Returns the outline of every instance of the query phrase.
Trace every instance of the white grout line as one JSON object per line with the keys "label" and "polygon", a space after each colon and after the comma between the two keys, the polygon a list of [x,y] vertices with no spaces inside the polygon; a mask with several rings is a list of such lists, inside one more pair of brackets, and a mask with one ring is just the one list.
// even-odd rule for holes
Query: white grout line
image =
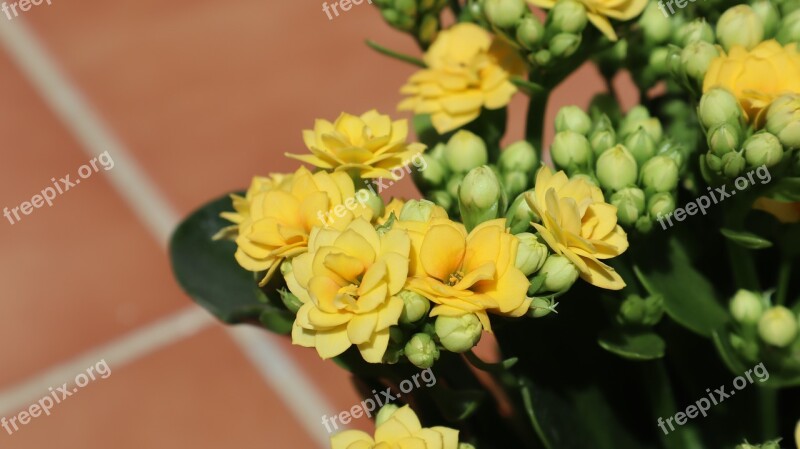
{"label": "white grout line", "polygon": [[[138,164],[124,145],[91,107],[79,90],[71,84],[35,36],[23,22],[22,18],[0,24],[0,41],[43,99],[72,132],[88,154],[95,157],[108,150],[115,162],[115,169],[107,174],[112,184],[163,247],[166,247],[170,235],[179,220],[178,214]],[[229,333],[275,393],[279,395],[314,439],[325,448],[329,443],[329,437],[319,422],[322,414],[331,415],[333,409],[318,389],[277,343],[276,338],[260,330],[243,328],[228,328]],[[59,385],[83,369],[89,357],[94,364],[105,355],[97,351],[107,350],[115,356],[104,356],[113,368],[114,357],[124,362],[129,362],[152,351],[191,335],[180,325],[194,324],[196,331],[212,322],[195,318],[200,312],[194,308],[182,314],[124,337],[73,361],[51,370],[19,386],[11,387],[11,391],[0,395],[0,412],[6,407],[24,405],[38,399],[50,386]]]}

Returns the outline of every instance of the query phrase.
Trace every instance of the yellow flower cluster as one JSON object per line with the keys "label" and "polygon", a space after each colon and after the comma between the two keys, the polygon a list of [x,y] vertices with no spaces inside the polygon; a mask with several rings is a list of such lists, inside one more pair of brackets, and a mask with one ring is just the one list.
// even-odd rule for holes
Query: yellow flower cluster
{"label": "yellow flower cluster", "polygon": [[[617,41],[618,37],[609,19],[613,19],[623,21],[631,20],[641,14],[647,5],[647,0],[579,0],[586,8],[589,21],[611,41]],[[532,4],[539,7],[549,9],[555,6],[557,0],[527,0]]]}
{"label": "yellow flower cluster", "polygon": [[377,425],[374,437],[362,431],[356,430],[346,430],[331,437],[331,449],[458,449],[458,431],[450,428],[442,427],[422,428],[420,421],[414,412],[408,405],[396,410],[384,421]]}

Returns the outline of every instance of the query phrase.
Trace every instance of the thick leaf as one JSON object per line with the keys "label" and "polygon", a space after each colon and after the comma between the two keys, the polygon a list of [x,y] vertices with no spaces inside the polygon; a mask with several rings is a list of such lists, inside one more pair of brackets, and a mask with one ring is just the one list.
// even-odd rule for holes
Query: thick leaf
{"label": "thick leaf", "polygon": [[598,337],[598,342],[601,347],[621,357],[632,360],[652,360],[664,357],[665,347],[665,342],[659,335],[651,331],[639,331],[633,332],[615,328],[604,332]]}
{"label": "thick leaf", "polygon": [[218,216],[220,212],[232,210],[231,199],[227,195],[203,206],[180,224],[172,236],[169,249],[173,271],[182,288],[196,302],[224,322],[233,323],[258,319],[266,305],[260,298],[261,293],[258,288],[252,273],[241,268],[234,259],[235,243],[224,240],[212,241],[212,236],[229,223]]}
{"label": "thick leaf", "polygon": [[260,321],[265,328],[278,334],[287,335],[291,333],[292,327],[294,322],[295,316],[289,311],[267,306],[260,315]]}
{"label": "thick leaf", "polygon": [[750,249],[763,249],[773,246],[772,242],[752,233],[744,231],[736,231],[723,228],[720,231],[725,237],[745,248]]}
{"label": "thick leaf", "polygon": [[645,254],[646,260],[638,261],[634,269],[639,280],[651,294],[659,294],[663,296],[665,310],[672,319],[687,328],[709,339],[715,330],[723,326],[728,320],[728,313],[716,300],[715,290],[709,280],[693,267],[683,244],[673,236],[665,248],[667,253],[654,260],[653,254]]}

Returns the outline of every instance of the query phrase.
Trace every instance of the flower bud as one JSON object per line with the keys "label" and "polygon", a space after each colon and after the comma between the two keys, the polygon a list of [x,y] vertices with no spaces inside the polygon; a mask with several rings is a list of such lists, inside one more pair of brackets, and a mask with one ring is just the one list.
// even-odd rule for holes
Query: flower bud
{"label": "flower bud", "polygon": [[564,291],[570,288],[578,278],[579,274],[577,267],[564,256],[556,254],[551,254],[545,261],[538,273],[547,275],[543,285],[543,291],[557,292]]}
{"label": "flower bud", "polygon": [[628,226],[632,226],[644,212],[645,208],[645,195],[643,191],[636,187],[628,187],[615,192],[611,197],[611,204],[617,207],[617,216],[621,224]]}
{"label": "flower bud", "polygon": [[419,41],[425,44],[429,44],[433,42],[438,35],[440,24],[438,14],[425,14],[421,19],[417,34]]}
{"label": "flower bud", "polygon": [[777,33],[776,38],[781,44],[786,45],[800,41],[800,9],[798,9],[783,18],[781,25]]}
{"label": "flower bud", "polygon": [[771,0],[757,0],[751,3],[751,7],[756,14],[760,19],[764,28],[764,38],[767,39],[772,38],[776,34],[781,23],[780,13]]}
{"label": "flower bud", "polygon": [[759,335],[764,342],[770,345],[778,347],[785,347],[790,345],[796,339],[798,332],[798,327],[797,318],[792,311],[782,306],[776,306],[767,310],[760,318],[758,322],[758,329]]}
{"label": "flower bud", "polygon": [[753,325],[757,324],[762,315],[764,310],[764,306],[761,295],[744,289],[739,289],[732,299],[729,306],[731,314],[736,321],[740,323]]}
{"label": "flower bud", "polygon": [[691,43],[684,48],[681,53],[681,64],[686,75],[694,80],[701,85],[712,60],[719,56],[719,52],[716,46],[704,41],[697,41]]}
{"label": "flower bud", "polygon": [[375,426],[380,426],[390,419],[393,414],[399,409],[399,406],[392,404],[386,404],[379,410],[376,416],[375,421]]}
{"label": "flower bud", "polygon": [[565,106],[560,109],[556,115],[555,124],[556,130],[557,132],[568,131],[572,131],[587,136],[592,128],[592,121],[588,114],[577,106]]}
{"label": "flower bud", "polygon": [[457,198],[459,189],[463,178],[459,176],[452,176],[448,181],[446,185],[446,190],[453,198]]}
{"label": "flower bud", "polygon": [[427,198],[431,201],[437,205],[441,207],[446,211],[452,211],[455,203],[455,199],[448,192],[444,190],[436,190],[428,193]]}
{"label": "flower bud", "polygon": [[371,209],[372,211],[373,217],[379,217],[383,216],[385,209],[385,205],[383,199],[376,193],[370,189],[360,189],[356,194],[355,198],[361,198],[361,195],[366,195],[367,197],[366,201],[362,202],[359,199],[359,203]]}
{"label": "flower bud", "polygon": [[516,198],[509,208],[506,217],[506,222],[512,234],[517,234],[527,230],[531,227],[531,222],[535,221],[539,221],[539,217],[534,213],[526,199],[526,194],[533,191],[523,193],[516,197]]}
{"label": "flower bud", "polygon": [[639,20],[642,29],[647,42],[656,45],[665,43],[670,37],[672,29],[670,21],[659,9],[657,2],[649,2]]}
{"label": "flower bud", "polygon": [[[296,295],[292,293],[287,289],[280,289],[279,292],[282,302],[288,310],[295,315],[303,304]],[[280,270],[281,274],[284,278],[292,273],[293,269],[291,261],[286,260],[280,266]]]}
{"label": "flower bud", "polygon": [[753,135],[744,142],[743,147],[745,159],[749,167],[757,167],[763,165],[768,167],[772,167],[781,161],[783,154],[783,147],[777,137],[768,132],[760,132]]}
{"label": "flower bud", "polygon": [[539,240],[537,236],[531,233],[526,233],[515,234],[520,243],[519,243],[515,262],[515,266],[527,276],[529,276],[538,271],[542,266],[549,253],[547,246]]}
{"label": "flower bud", "polygon": [[726,153],[737,150],[741,141],[740,133],[741,129],[737,126],[732,125],[729,123],[723,123],[714,127],[709,131],[708,142],[710,149],[714,154],[720,157]]}
{"label": "flower bud", "polygon": [[664,75],[668,73],[668,68],[667,61],[669,53],[669,49],[665,47],[656,47],[652,52],[648,60],[649,66],[656,74],[660,75]]}
{"label": "flower bud", "polygon": [[493,170],[487,166],[481,166],[473,169],[466,175],[459,188],[458,197],[459,207],[464,225],[469,231],[482,222],[500,217],[505,211],[507,201],[505,193]]}
{"label": "flower bud", "polygon": [[528,8],[524,0],[485,0],[484,5],[485,15],[489,22],[498,27],[503,28],[508,28],[516,25]]}
{"label": "flower bud", "polygon": [[639,128],[639,130],[627,136],[624,141],[624,146],[629,150],[636,160],[639,165],[644,163],[655,155],[656,151],[656,144],[646,131],[644,128]]}
{"label": "flower bud", "polygon": [[642,234],[648,234],[652,229],[653,223],[652,219],[648,216],[641,216],[636,222],[634,226],[636,230]]}
{"label": "flower bud", "polygon": [[461,353],[468,351],[477,344],[480,339],[482,331],[482,326],[477,316],[472,313],[454,317],[441,315],[436,318],[434,328],[440,342],[444,348],[452,352]]}
{"label": "flower bud", "polygon": [[647,161],[643,166],[641,172],[641,181],[645,188],[651,189],[656,192],[670,192],[676,188],[679,180],[679,168],[676,162],[672,159],[663,155],[658,155]]}
{"label": "flower bud", "polygon": [[446,167],[435,158],[428,155],[422,154],[420,156],[425,164],[420,164],[426,169],[415,171],[415,178],[418,179],[420,184],[427,187],[434,188],[441,186],[447,178],[448,173]]}
{"label": "flower bud", "polygon": [[656,219],[669,215],[675,210],[676,206],[675,198],[671,193],[665,192],[653,194],[648,200],[647,205],[647,210],[650,216]]}
{"label": "flower bud", "polygon": [[643,117],[645,118],[632,117],[630,113],[621,123],[618,135],[623,139],[640,129],[644,129],[654,142],[660,142],[663,136],[663,129],[660,122],[657,118]]}
{"label": "flower bud", "polygon": [[723,123],[728,123],[734,126],[739,126],[743,117],[742,111],[736,98],[727,90],[720,88],[716,88],[706,92],[702,97],[698,109],[698,117],[705,129],[710,129]]}
{"label": "flower bud", "polygon": [[613,131],[600,131],[592,135],[590,142],[592,149],[593,153],[597,156],[601,154],[606,150],[612,147],[616,144],[616,138]]}
{"label": "flower bud", "polygon": [[568,33],[559,33],[551,38],[548,45],[550,51],[555,58],[566,58],[574,54],[580,45],[583,37],[580,35]]}
{"label": "flower bud", "polygon": [[534,297],[530,305],[529,310],[529,315],[534,318],[541,318],[550,314],[550,313],[555,311],[555,306],[552,301],[547,298],[538,297]]}
{"label": "flower bud", "polygon": [[527,50],[532,50],[540,45],[540,43],[545,33],[544,25],[535,17],[526,17],[522,19],[517,27],[516,34],[517,41]]}
{"label": "flower bud", "polygon": [[508,146],[501,152],[498,163],[499,168],[503,172],[507,172],[516,171],[524,173],[533,173],[539,162],[537,153],[534,147],[528,142],[524,140],[520,140]]}
{"label": "flower bud", "polygon": [[428,222],[432,217],[435,214],[437,206],[433,202],[423,199],[421,200],[408,200],[403,206],[398,217],[400,221],[405,221]]}
{"label": "flower bud", "polygon": [[777,137],[784,146],[788,148],[800,148],[800,93],[793,93],[783,95],[774,100],[768,109],[766,123],[766,129]]}
{"label": "flower bud", "polygon": [[730,152],[723,155],[721,159],[722,165],[722,174],[729,178],[734,178],[740,175],[743,171],[747,162],[739,152]]}
{"label": "flower bud", "polygon": [[518,171],[511,171],[502,175],[502,181],[507,197],[514,198],[528,188],[528,177],[525,173]]}
{"label": "flower bud", "polygon": [[717,173],[721,173],[722,169],[722,161],[721,157],[717,156],[711,152],[707,152],[704,159],[707,165],[713,172]]}
{"label": "flower bud", "polygon": [[707,23],[705,19],[696,19],[677,28],[675,35],[675,43],[681,47],[685,47],[691,43],[694,42],[702,41],[713,44],[715,41],[714,36],[714,32],[711,26]]}
{"label": "flower bud", "polygon": [[439,349],[431,336],[425,333],[417,333],[411,337],[405,346],[404,351],[407,358],[412,364],[421,369],[425,369],[430,368],[439,357],[440,353]]}
{"label": "flower bud", "polygon": [[617,145],[602,153],[598,159],[596,165],[596,175],[601,187],[612,191],[635,185],[636,181],[638,166],[634,157],[624,145]]}
{"label": "flower bud", "polygon": [[486,164],[488,160],[488,154],[486,146],[483,140],[472,132],[462,129],[457,132],[451,137],[446,146],[444,152],[444,158],[449,168],[458,173],[465,173],[476,167]]}
{"label": "flower bud", "polygon": [[582,167],[588,166],[591,162],[592,158],[592,152],[591,147],[586,137],[574,131],[567,130],[559,132],[555,135],[551,148],[551,156],[556,165],[563,168]]}
{"label": "flower bud", "polygon": [[397,296],[403,300],[404,305],[399,319],[401,323],[406,324],[414,323],[427,316],[430,309],[430,301],[425,297],[417,293],[407,290],[401,290]]}
{"label": "flower bud", "polygon": [[565,33],[580,34],[586,26],[588,18],[585,6],[581,3],[573,0],[559,0],[552,9],[549,17],[552,25],[560,31]]}
{"label": "flower bud", "polygon": [[543,49],[537,52],[533,57],[532,62],[541,67],[547,67],[552,61],[553,54],[549,50]]}
{"label": "flower bud", "polygon": [[725,11],[719,19],[717,24],[716,35],[717,39],[727,52],[735,45],[742,45],[746,50],[750,50],[762,41],[764,37],[764,26],[760,18],[752,8],[748,5],[737,5]]}

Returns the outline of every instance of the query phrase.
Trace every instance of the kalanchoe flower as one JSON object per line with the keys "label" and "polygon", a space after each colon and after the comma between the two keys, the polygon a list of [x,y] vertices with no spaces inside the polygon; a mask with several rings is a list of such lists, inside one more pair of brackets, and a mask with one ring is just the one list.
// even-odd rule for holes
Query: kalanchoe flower
{"label": "kalanchoe flower", "polygon": [[[641,14],[647,4],[647,0],[624,0],[620,1],[608,0],[579,0],[585,7],[587,12],[588,20],[606,36],[610,41],[617,41],[618,37],[609,19],[614,19],[624,21],[631,20]],[[539,7],[549,9],[555,7],[558,2],[555,0],[527,0],[532,4]]]}
{"label": "kalanchoe flower", "polygon": [[640,175],[641,183],[645,188],[657,192],[669,192],[673,190],[677,187],[679,179],[679,168],[677,163],[672,159],[663,155],[658,155],[647,161],[642,167]]}
{"label": "kalanchoe flower", "polygon": [[786,347],[793,343],[798,334],[798,323],[797,316],[790,310],[782,306],[776,306],[765,311],[758,321],[758,329],[759,335],[764,342],[770,345],[778,347]]}
{"label": "kalanchoe flower", "polygon": [[402,221],[425,222],[435,218],[447,218],[447,212],[441,207],[428,200],[408,200],[402,207],[398,215],[398,219]]}
{"label": "kalanchoe flower", "polygon": [[730,51],[734,46],[742,46],[745,50],[749,50],[761,43],[764,37],[764,26],[758,14],[748,5],[737,5],[724,12],[717,23],[716,34],[718,40],[722,45],[726,51]]}
{"label": "kalanchoe flower", "polygon": [[766,118],[766,129],[771,133],[777,136],[781,143],[788,148],[800,148],[800,93],[790,93],[778,97],[769,107]]}
{"label": "kalanchoe flower", "polygon": [[[712,89],[706,89],[706,93],[702,97],[698,107],[698,116],[705,129],[710,130],[717,126],[724,124],[728,124],[735,127],[741,128],[741,122],[743,117],[741,108],[735,96],[728,90],[724,88],[714,88]],[[708,83],[709,78],[709,74],[707,74],[705,83]]]}
{"label": "kalanchoe flower", "polygon": [[390,117],[372,110],[359,116],[343,113],[332,123],[323,119],[318,119],[313,130],[304,130],[303,135],[304,142],[312,154],[306,155],[285,154],[289,157],[308,163],[325,170],[346,171],[356,172],[363,178],[396,178],[391,170],[409,163],[412,157],[424,151],[426,147],[419,143],[405,143],[408,136],[408,125],[407,120],[392,121]]}
{"label": "kalanchoe flower", "polygon": [[524,62],[510,45],[499,39],[493,39],[491,35],[477,25],[470,23],[460,23],[440,33],[423,58],[427,68],[415,73],[400,92],[410,96],[399,105],[400,110],[412,110],[417,114],[430,114],[433,126],[441,134],[454,130],[476,119],[483,108],[495,110],[506,106],[517,89],[510,79],[512,75],[524,75]]}
{"label": "kalanchoe flower", "polygon": [[542,167],[538,173],[534,192],[526,195],[531,208],[542,218],[542,224],[533,223],[533,225],[554,252],[567,258],[578,268],[581,278],[597,287],[615,290],[623,288],[626,284],[613,268],[601,262],[601,260],[615,257],[624,252],[628,247],[627,235],[617,223],[617,212],[615,207],[605,202],[602,191],[597,187],[581,179],[568,179],[564,172],[553,173],[548,167]]}
{"label": "kalanchoe flower", "polygon": [[331,439],[331,449],[381,449],[386,448],[409,449],[459,449],[458,436],[458,430],[442,427],[422,428],[420,421],[408,405],[399,408],[392,407],[388,411],[392,413],[379,412],[380,422],[376,422],[376,429],[374,438],[362,431],[356,430],[347,430],[334,435]]}

